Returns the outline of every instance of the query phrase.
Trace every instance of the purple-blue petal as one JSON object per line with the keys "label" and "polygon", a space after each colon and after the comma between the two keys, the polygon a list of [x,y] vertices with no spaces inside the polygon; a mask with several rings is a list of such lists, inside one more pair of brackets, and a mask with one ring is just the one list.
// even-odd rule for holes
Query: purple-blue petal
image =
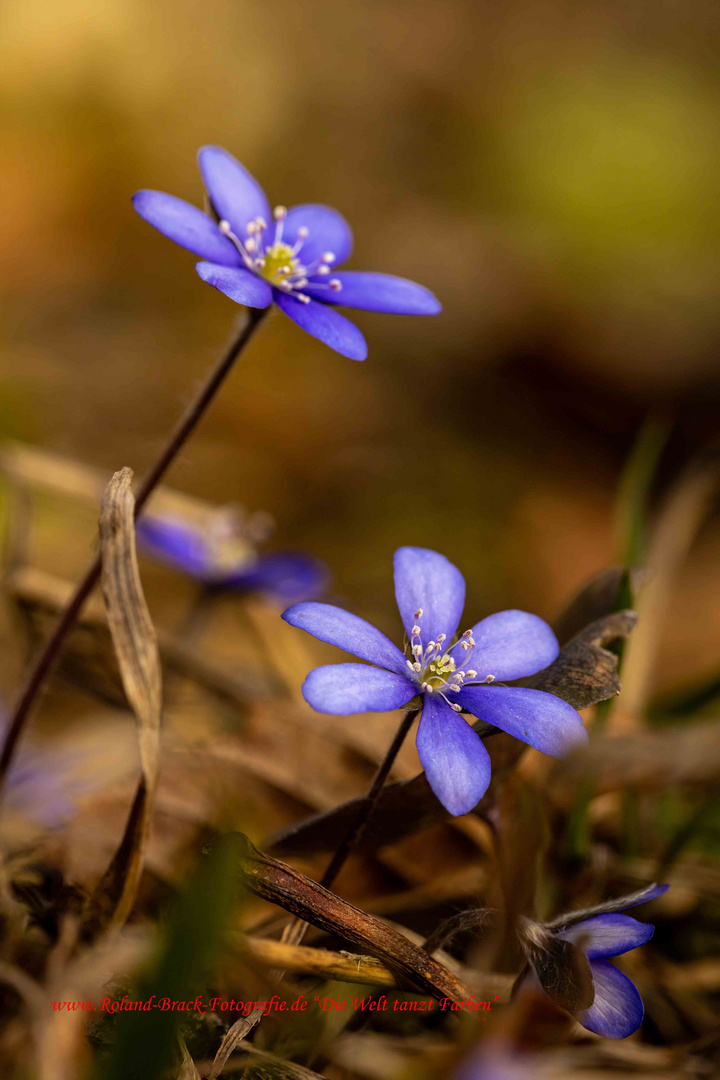
{"label": "purple-blue petal", "polygon": [[223,293],[236,303],[256,308],[266,308],[272,303],[273,291],[267,282],[257,277],[245,268],[224,266],[208,262],[201,262],[196,265],[197,273],[203,280]]}
{"label": "purple-blue petal", "polygon": [[346,318],[325,304],[312,300],[308,303],[304,303],[276,289],[275,299],[279,307],[304,330],[324,343],[337,352],[351,359],[361,361],[367,358],[367,344],[360,330]]}
{"label": "purple-blue petal", "polygon": [[403,676],[387,670],[364,664],[350,663],[334,665],[325,665],[310,671],[301,689],[305,699],[316,711],[337,715],[349,715],[357,713],[394,710],[407,704],[418,692],[418,687]]}
{"label": "purple-blue petal", "polygon": [[483,680],[492,675],[498,681],[512,680],[534,674],[551,664],[560,652],[556,637],[549,625],[537,616],[523,611],[511,609],[499,612],[483,619],[472,628],[475,648],[467,660],[463,660],[463,666],[477,671],[478,680]]}
{"label": "purple-blue petal", "polygon": [[283,241],[293,245],[298,241],[298,228],[303,227],[309,231],[296,256],[306,268],[316,262],[326,253],[332,253],[335,257],[332,267],[337,266],[348,259],[353,249],[353,236],[349,224],[337,210],[321,204],[302,204],[290,208],[284,222],[282,235]]}
{"label": "purple-blue petal", "polygon": [[302,552],[292,551],[280,551],[264,554],[250,567],[229,573],[223,582],[229,587],[244,591],[265,594],[284,604],[288,604],[313,598],[326,591],[329,581],[329,571],[323,562]]}
{"label": "purple-blue petal", "polygon": [[599,959],[590,961],[595,990],[595,997],[592,1007],[575,1013],[577,1019],[585,1028],[601,1036],[618,1039],[627,1037],[637,1030],[643,1019],[644,1009],[641,997],[635,985],[621,972],[605,960]]}
{"label": "purple-blue petal", "polygon": [[308,293],[335,305],[377,312],[407,315],[437,315],[442,309],[441,304],[430,290],[410,280],[382,273],[344,271],[331,274],[341,282],[341,290],[332,293],[326,289],[315,289],[323,282],[314,279],[306,289]]}
{"label": "purple-blue petal", "polygon": [[531,689],[490,685],[490,686],[465,686],[455,698],[460,705],[474,716],[497,727],[542,752],[554,757],[561,757],[587,742],[587,733],[576,710],[565,701],[547,692]]}
{"label": "purple-blue petal", "polygon": [[450,814],[457,816],[467,813],[477,804],[489,785],[491,768],[489,755],[483,743],[471,726],[440,697],[426,693],[423,697],[423,709],[417,735],[417,749],[428,781],[434,793]]}
{"label": "purple-blue petal", "polygon": [[443,633],[447,636],[446,649],[458,626],[465,603],[465,581],[459,570],[444,556],[432,550],[414,547],[402,547],[394,553],[395,596],[403,624],[409,637],[415,622],[415,613],[422,608],[422,614],[418,620],[422,632],[421,639],[423,647]]}
{"label": "purple-blue petal", "polygon": [[641,946],[652,938],[654,931],[653,926],[620,913],[604,913],[586,919],[558,932],[557,936],[580,946],[583,952],[591,959],[597,959],[616,956]]}
{"label": "purple-blue petal", "polygon": [[304,630],[320,640],[338,647],[360,658],[378,666],[403,675],[408,674],[406,659],[398,647],[382,632],[364,619],[333,605],[312,601],[296,604],[282,613],[282,618],[291,625]]}
{"label": "purple-blue petal", "polygon": [[214,221],[200,209],[172,195],[152,190],[141,190],[132,197],[133,207],[141,217],[164,235],[201,258],[226,266],[238,266],[241,261],[240,255],[228,238],[222,235]]}
{"label": "purple-blue petal", "polygon": [[169,564],[203,581],[214,580],[212,557],[201,532],[197,527],[179,519],[154,517],[146,514],[136,521],[136,535],[140,549],[158,560]]}
{"label": "purple-blue petal", "polygon": [[270,228],[272,222],[270,206],[262,188],[252,175],[230,154],[219,146],[205,146],[198,152],[198,161],[204,184],[214,208],[220,218],[229,221],[234,231],[241,239],[245,238],[248,223],[261,216]]}

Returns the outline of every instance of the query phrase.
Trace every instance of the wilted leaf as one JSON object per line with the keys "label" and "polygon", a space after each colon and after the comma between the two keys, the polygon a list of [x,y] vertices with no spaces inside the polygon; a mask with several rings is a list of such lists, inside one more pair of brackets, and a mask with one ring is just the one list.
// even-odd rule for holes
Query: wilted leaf
{"label": "wilted leaf", "polygon": [[543,989],[554,1003],[570,1011],[589,1008],[594,1000],[593,980],[588,959],[579,947],[556,936],[540,924],[523,917],[520,921],[519,935],[522,947],[529,963]]}
{"label": "wilted leaf", "polygon": [[208,1080],[216,1080],[220,1076],[232,1053],[262,1017],[264,1011],[260,1008],[255,1010],[248,1017],[241,1017],[229,1028],[224,1037],[217,1052],[208,1076]]}
{"label": "wilted leaf", "polygon": [[248,890],[322,930],[335,934],[364,950],[401,974],[413,985],[437,998],[460,1000],[468,996],[465,988],[446,968],[392,927],[343,900],[297,870],[257,850],[243,834],[235,833],[223,838],[218,844],[227,845],[237,858],[240,880]]}
{"label": "wilted leaf", "polygon": [[142,774],[122,842],[90,902],[86,923],[90,932],[108,924],[119,926],[127,919],[136,898],[146,847],[158,770],[162,680],[156,637],[141,585],[135,547],[134,520],[134,500],[131,490],[132,470],[125,468],[114,475],[106,490],[100,522],[100,532],[103,564],[102,581],[108,620],[126,694],[138,720],[138,735]]}

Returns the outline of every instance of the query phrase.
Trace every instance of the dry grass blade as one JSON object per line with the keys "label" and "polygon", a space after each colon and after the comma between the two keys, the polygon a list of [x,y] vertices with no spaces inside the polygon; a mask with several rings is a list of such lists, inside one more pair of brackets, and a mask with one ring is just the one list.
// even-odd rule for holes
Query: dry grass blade
{"label": "dry grass blade", "polygon": [[[247,1054],[250,1059],[245,1064],[249,1067],[252,1059],[257,1062],[259,1070],[257,1073],[253,1072],[253,1076],[271,1077],[280,1078],[280,1080],[324,1080],[323,1076],[305,1067],[268,1052],[256,1048],[253,1044],[240,1040],[233,1045],[233,1050],[239,1050]],[[210,1073],[209,1080],[220,1074]],[[243,1071],[243,1076],[247,1075]]]}
{"label": "dry grass blade", "polygon": [[397,931],[379,919],[346,902],[297,870],[258,851],[243,835],[238,833],[224,838],[223,842],[232,843],[238,858],[240,879],[248,890],[324,931],[335,934],[380,960],[415,987],[439,999],[463,1000],[468,996],[466,988],[450,971]]}
{"label": "dry grass blade", "polygon": [[[633,612],[617,612],[595,621],[564,646],[555,662],[537,675],[516,683],[553,693],[580,709],[616,695],[620,688],[617,673],[617,657],[606,649],[608,645],[629,635],[635,624]],[[397,841],[446,819],[450,816],[434,795],[423,773],[411,780],[385,785],[358,849],[371,850]],[[362,799],[354,799],[328,812],[316,815],[284,831],[269,843],[278,854],[308,854],[330,850],[335,847],[358,811]],[[495,800],[497,788],[514,769],[526,749],[525,744],[501,733],[487,742],[494,770],[491,785],[475,811],[480,811]],[[481,731],[486,726],[479,723],[475,726]]]}
{"label": "dry grass blade", "polygon": [[685,562],[700,528],[706,518],[717,493],[719,481],[717,466],[695,469],[682,477],[668,497],[656,525],[647,558],[649,576],[638,602],[639,627],[627,651],[623,671],[623,697],[619,707],[612,711],[612,726],[617,730],[629,731],[638,726],[646,704],[666,615],[677,573]]}
{"label": "dry grass blade", "polygon": [[135,547],[134,520],[134,499],[131,491],[132,471],[126,467],[115,474],[107,487],[100,519],[100,533],[103,563],[102,582],[108,621],[125,691],[138,721],[138,735],[142,775],[121,844],[90,902],[87,924],[89,934],[107,925],[115,927],[122,925],[130,913],[136,896],[143,864],[158,770],[162,683],[157,639],[141,586]]}
{"label": "dry grass blade", "polygon": [[208,1080],[217,1080],[223,1071],[232,1053],[263,1016],[262,1009],[256,1009],[249,1016],[239,1018],[229,1029],[225,1035],[217,1052],[208,1076]]}
{"label": "dry grass blade", "polygon": [[182,1034],[179,1038],[179,1042],[182,1059],[181,1066],[177,1076],[177,1080],[201,1080],[200,1074],[189,1052]]}

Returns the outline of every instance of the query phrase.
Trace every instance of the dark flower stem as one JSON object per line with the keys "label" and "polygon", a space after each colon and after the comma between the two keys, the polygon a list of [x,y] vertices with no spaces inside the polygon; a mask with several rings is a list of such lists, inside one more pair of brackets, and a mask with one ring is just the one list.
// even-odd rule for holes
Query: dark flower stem
{"label": "dark flower stem", "polygon": [[[156,462],[141,484],[136,495],[135,513],[137,517],[204,414],[232,367],[236,359],[250,340],[266,314],[268,309],[249,309],[245,320],[195,398],[174,428]],[[73,626],[86,600],[99,580],[101,572],[101,557],[99,552],[85,575],[34,665],[12,715],[0,757],[0,793],[25,723],[67,635]]]}
{"label": "dark flower stem", "polygon": [[355,819],[338,846],[320,881],[323,887],[330,889],[348,858],[360,840],[374,809],[391,768],[420,710],[412,710],[404,714],[393,741],[378,769],[368,792]]}
{"label": "dark flower stem", "polygon": [[[319,884],[327,889],[331,888],[348,858],[359,842],[370,819],[388,775],[420,709],[415,709],[405,713],[395,735],[394,739],[376,773],[370,788],[362,803],[354,820],[343,837],[324,873]],[[291,944],[299,944],[303,939],[310,925],[301,919],[297,919],[285,926],[282,937],[283,942]]]}

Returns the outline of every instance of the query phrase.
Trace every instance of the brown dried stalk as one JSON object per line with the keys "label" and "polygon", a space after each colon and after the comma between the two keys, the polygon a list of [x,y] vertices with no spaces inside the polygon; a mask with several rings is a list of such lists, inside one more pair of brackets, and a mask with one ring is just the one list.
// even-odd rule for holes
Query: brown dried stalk
{"label": "brown dried stalk", "polygon": [[142,774],[122,842],[90,901],[86,922],[86,932],[92,932],[106,925],[120,926],[125,922],[135,901],[143,865],[158,771],[162,689],[161,670],[156,636],[141,586],[135,546],[134,521],[134,500],[131,490],[132,470],[125,468],[114,475],[106,490],[100,522],[102,565],[102,582],[108,621],[126,695],[137,717],[139,745]]}
{"label": "brown dried stalk", "polygon": [[255,848],[243,834],[234,833],[220,841],[231,844],[238,859],[241,883],[250,891],[324,931],[335,934],[379,960],[398,975],[418,989],[438,999],[447,998],[455,1001],[467,999],[468,992],[461,982],[442,965],[390,926],[348,903],[292,867],[266,855]]}

